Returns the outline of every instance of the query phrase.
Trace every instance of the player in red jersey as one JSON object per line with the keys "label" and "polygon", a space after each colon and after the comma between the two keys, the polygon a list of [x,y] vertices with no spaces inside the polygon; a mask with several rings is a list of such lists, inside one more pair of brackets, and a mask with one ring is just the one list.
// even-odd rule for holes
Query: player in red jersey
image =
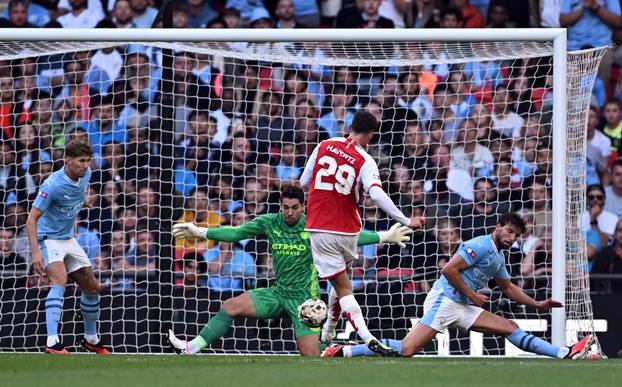
{"label": "player in red jersey", "polygon": [[341,311],[370,349],[383,356],[400,356],[394,350],[378,341],[369,331],[363,318],[361,309],[354,297],[347,271],[350,262],[357,256],[357,239],[362,226],[359,210],[359,204],[365,191],[383,211],[402,224],[415,228],[422,227],[419,219],[409,219],[397,208],[382,188],[377,164],[365,149],[373,138],[379,125],[374,116],[360,109],[353,118],[350,137],[346,138],[334,138],[323,141],[316,147],[309,159],[300,180],[301,184],[308,187],[308,200],[305,230],[309,232],[313,259],[320,278],[328,279],[333,287],[329,296],[329,318],[322,330],[322,341],[329,342],[334,335],[334,330]]}

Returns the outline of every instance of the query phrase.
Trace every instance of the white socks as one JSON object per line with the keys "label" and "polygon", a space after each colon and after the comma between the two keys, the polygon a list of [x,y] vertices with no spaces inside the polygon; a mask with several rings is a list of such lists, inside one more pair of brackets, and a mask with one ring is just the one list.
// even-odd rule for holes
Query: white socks
{"label": "white socks", "polygon": [[89,344],[93,344],[94,345],[98,343],[99,343],[99,338],[97,334],[93,335],[91,335],[85,334],[85,339]]}
{"label": "white socks", "polygon": [[[321,341],[326,342],[332,341],[335,328],[339,320],[341,313],[341,307],[335,290],[332,286],[328,298],[328,318],[322,328],[321,335]],[[335,316],[336,314],[336,318],[332,318]]]}
{"label": "white socks", "polygon": [[60,342],[59,337],[58,335],[52,335],[47,337],[47,342],[46,346],[49,348],[53,347],[56,343]]}
{"label": "white socks", "polygon": [[559,349],[557,356],[557,358],[564,358],[570,352],[570,348],[565,346],[561,346]]}
{"label": "white socks", "polygon": [[375,338],[369,331],[363,318],[362,312],[360,307],[353,295],[349,295],[340,299],[339,301],[343,314],[346,318],[353,326],[360,338],[364,340],[365,344],[367,344]]}

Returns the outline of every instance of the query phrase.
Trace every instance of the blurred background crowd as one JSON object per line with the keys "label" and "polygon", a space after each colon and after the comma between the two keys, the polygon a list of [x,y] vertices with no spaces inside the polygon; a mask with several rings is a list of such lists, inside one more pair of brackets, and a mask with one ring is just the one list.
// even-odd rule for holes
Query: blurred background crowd
{"label": "blurred background crowd", "polygon": [[[508,256],[512,274],[525,290],[549,290],[551,269],[552,69],[550,58],[406,66],[356,67],[245,61],[175,50],[168,59],[161,49],[138,45],[121,45],[114,48],[0,61],[0,284],[4,286],[43,286],[46,280],[31,274],[16,281],[15,272],[29,272],[30,255],[25,228],[26,217],[41,183],[63,164],[63,145],[72,138],[86,135],[95,148],[88,205],[79,215],[78,239],[97,270],[110,273],[103,285],[120,291],[142,287],[160,267],[162,232],[167,232],[160,202],[163,165],[173,165],[174,195],[171,212],[175,222],[194,222],[204,227],[235,226],[262,214],[279,211],[278,193],[284,185],[296,183],[313,148],[323,139],[345,135],[356,109],[366,109],[381,121],[380,132],[368,151],[378,160],[386,191],[408,216],[425,216],[427,226],[406,247],[366,246],[354,266],[355,286],[388,278],[399,282],[403,292],[425,292],[462,241],[491,232],[498,214],[517,210],[527,221],[527,230]],[[451,28],[568,27],[568,49],[575,50],[610,45],[622,38],[620,1],[384,0],[188,0],[173,3],[173,28]],[[583,218],[591,273],[622,273],[622,160],[618,159],[622,142],[620,51],[613,49],[605,55],[594,83],[587,127],[587,204]],[[10,0],[0,22],[3,28],[162,28],[158,2],[145,0]],[[234,244],[177,239],[174,251],[177,286],[237,291],[254,286],[257,278],[272,276],[267,241],[259,239]],[[163,63],[172,63],[174,114],[174,161],[163,160],[160,134]],[[366,199],[362,213],[365,230],[383,230],[391,226],[386,216]],[[291,54],[323,59],[330,47],[324,44],[307,43],[287,46]],[[594,291],[621,292],[622,283],[598,280],[591,285]],[[443,55],[442,44],[427,48]]]}

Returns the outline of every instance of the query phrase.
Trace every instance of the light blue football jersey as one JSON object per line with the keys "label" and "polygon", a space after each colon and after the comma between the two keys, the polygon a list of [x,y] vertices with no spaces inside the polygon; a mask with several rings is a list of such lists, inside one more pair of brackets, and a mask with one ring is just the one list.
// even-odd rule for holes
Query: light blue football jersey
{"label": "light blue football jersey", "polygon": [[84,203],[86,192],[91,176],[91,169],[89,168],[84,177],[80,178],[78,182],[72,181],[65,173],[64,168],[51,174],[44,182],[41,186],[33,205],[35,207],[44,213],[39,220],[37,229],[38,239],[41,240],[45,238],[53,240],[66,240],[74,237],[74,230],[76,218]]}
{"label": "light blue football jersey", "polygon": [[[487,286],[488,281],[492,278],[501,279],[511,279],[506,267],[504,254],[498,250],[494,243],[491,235],[484,235],[472,239],[461,244],[456,254],[459,254],[470,267],[460,273],[464,282],[475,292]],[[464,304],[471,304],[470,299],[453,287],[445,277],[443,274],[433,285],[433,289],[443,289],[443,294],[447,297],[456,302]]]}

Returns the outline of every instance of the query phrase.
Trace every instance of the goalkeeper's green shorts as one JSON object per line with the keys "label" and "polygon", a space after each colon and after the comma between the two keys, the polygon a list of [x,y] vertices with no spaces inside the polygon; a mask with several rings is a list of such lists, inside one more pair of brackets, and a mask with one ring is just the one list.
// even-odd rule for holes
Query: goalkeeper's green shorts
{"label": "goalkeeper's green shorts", "polygon": [[257,318],[262,319],[273,319],[287,317],[291,319],[295,332],[296,337],[314,334],[319,335],[322,328],[311,328],[302,323],[299,318],[298,311],[298,307],[308,299],[306,298],[288,298],[280,296],[271,288],[257,288],[249,291],[255,307]]}

